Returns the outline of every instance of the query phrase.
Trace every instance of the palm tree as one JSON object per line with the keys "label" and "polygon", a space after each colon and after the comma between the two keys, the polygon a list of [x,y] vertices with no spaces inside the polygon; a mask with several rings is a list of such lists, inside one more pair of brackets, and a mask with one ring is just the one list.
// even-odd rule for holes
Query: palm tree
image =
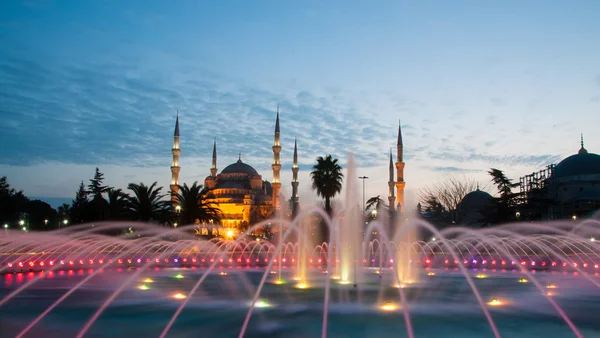
{"label": "palm tree", "polygon": [[129,196],[120,189],[111,188],[106,191],[108,200],[108,215],[109,219],[114,220],[120,220],[124,218],[127,214],[128,210],[128,198]]}
{"label": "palm tree", "polygon": [[383,199],[380,198],[380,195],[377,195],[377,196],[370,198],[366,201],[366,208],[368,209],[379,210],[380,206],[382,206],[387,207],[387,206],[383,200]]}
{"label": "palm tree", "polygon": [[325,198],[325,209],[330,216],[332,211],[331,204],[331,199],[341,191],[343,178],[342,169],[338,163],[338,159],[333,159],[331,155],[328,155],[324,158],[320,156],[317,158],[317,162],[313,167],[313,171],[311,172],[312,184],[312,189],[317,191],[317,195]]}
{"label": "palm tree", "polygon": [[[318,195],[324,198],[325,202],[325,209],[327,214],[331,216],[332,212],[331,200],[335,195],[341,191],[343,178],[342,169],[338,163],[338,159],[333,159],[331,155],[328,155],[324,158],[320,156],[317,158],[317,162],[313,167],[313,171],[311,172],[312,184],[312,189],[316,191]],[[324,219],[320,225],[321,241],[325,242],[329,240],[329,230],[325,223]]]}
{"label": "palm tree", "polygon": [[201,223],[207,223],[211,221],[218,223],[221,219],[223,214],[219,208],[213,203],[208,200],[208,189],[204,189],[202,185],[200,185],[195,181],[192,186],[188,186],[184,182],[184,186],[179,185],[179,191],[176,196],[178,205],[181,207],[180,220],[181,224],[193,224],[197,220]]}
{"label": "palm tree", "polygon": [[147,186],[142,183],[136,184],[131,182],[128,186],[128,189],[132,191],[134,195],[127,198],[128,202],[128,208],[130,213],[135,220],[146,222],[150,221],[152,219],[156,220],[161,219],[164,214],[168,212],[170,204],[170,201],[161,199],[167,195],[165,194],[161,194],[162,187],[156,187],[157,183],[155,181],[152,185]]}

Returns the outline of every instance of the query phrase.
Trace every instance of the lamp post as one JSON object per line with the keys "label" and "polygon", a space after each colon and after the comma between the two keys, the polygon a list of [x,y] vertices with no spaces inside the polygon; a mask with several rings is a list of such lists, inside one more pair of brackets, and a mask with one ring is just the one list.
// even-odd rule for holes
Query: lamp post
{"label": "lamp post", "polygon": [[364,176],[362,176],[358,178],[361,179],[363,183],[362,185],[363,195],[363,213],[364,215],[366,211],[365,196],[365,180],[369,178],[370,177]]}

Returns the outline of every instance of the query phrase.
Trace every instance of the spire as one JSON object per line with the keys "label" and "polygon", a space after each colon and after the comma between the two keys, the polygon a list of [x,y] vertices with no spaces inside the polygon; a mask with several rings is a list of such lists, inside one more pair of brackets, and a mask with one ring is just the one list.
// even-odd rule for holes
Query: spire
{"label": "spire", "polygon": [[280,131],[279,114],[279,105],[277,105],[277,113],[276,118],[275,133],[279,133]]}
{"label": "spire", "polygon": [[180,135],[179,129],[178,114],[178,109],[177,111],[176,122],[174,134],[175,137],[179,137]]}
{"label": "spire", "polygon": [[584,147],[584,142],[583,133],[581,133],[581,139],[580,144],[581,142],[581,147],[579,151],[578,150],[578,154],[586,154],[588,153],[586,149]]}
{"label": "spire", "polygon": [[392,182],[394,181],[393,173],[394,171],[394,166],[393,159],[392,150],[390,147],[389,158],[389,181]]}
{"label": "spire", "polygon": [[398,137],[397,142],[397,146],[403,146],[403,143],[401,129],[401,123],[399,119]]}
{"label": "spire", "polygon": [[242,162],[241,157],[241,152],[240,150],[238,158],[238,162]]}
{"label": "spire", "polygon": [[477,182],[477,189],[475,190],[479,191],[480,189],[479,182]]}
{"label": "spire", "polygon": [[294,148],[293,157],[293,165],[296,166],[298,165],[298,161],[297,148],[297,140],[295,136]]}
{"label": "spire", "polygon": [[216,142],[216,138],[215,136],[213,146],[212,163],[210,171],[212,177],[216,177],[217,175],[217,157]]}

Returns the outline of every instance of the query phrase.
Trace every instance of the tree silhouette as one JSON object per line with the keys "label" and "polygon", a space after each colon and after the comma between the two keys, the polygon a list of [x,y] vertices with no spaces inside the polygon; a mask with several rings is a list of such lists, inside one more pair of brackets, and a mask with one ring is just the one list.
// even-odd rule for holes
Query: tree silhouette
{"label": "tree silhouette", "polygon": [[127,188],[133,192],[133,196],[128,196],[128,210],[133,219],[138,221],[147,222],[151,220],[160,220],[164,218],[164,214],[167,213],[170,207],[170,201],[164,200],[163,199],[167,194],[161,194],[162,187],[156,187],[157,182],[155,182],[149,186],[147,186],[143,183],[136,184],[131,182]]}
{"label": "tree silhouette", "polygon": [[187,184],[179,185],[179,190],[176,196],[177,204],[181,207],[179,217],[180,223],[184,225],[196,223],[197,220],[200,223],[207,223],[211,222],[215,223],[219,223],[223,215],[217,205],[209,201],[208,195],[209,191],[195,181],[190,187]]}
{"label": "tree silhouette", "polygon": [[[343,177],[342,168],[338,163],[338,159],[333,159],[331,155],[327,155],[324,159],[322,156],[318,157],[311,173],[312,183],[312,189],[316,191],[318,196],[324,197],[325,203],[325,211],[331,216],[332,212],[331,199],[342,190]],[[329,238],[329,232],[325,224],[320,224],[322,240],[327,242]]]}

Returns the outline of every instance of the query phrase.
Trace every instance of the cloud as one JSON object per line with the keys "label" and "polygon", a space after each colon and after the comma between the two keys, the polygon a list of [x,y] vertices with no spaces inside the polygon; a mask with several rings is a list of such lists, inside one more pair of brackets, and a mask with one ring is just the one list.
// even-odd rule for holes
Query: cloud
{"label": "cloud", "polygon": [[450,172],[454,173],[459,172],[485,172],[485,170],[481,169],[476,169],[462,168],[450,166],[448,167],[442,167],[436,166],[438,167],[432,167],[433,170],[437,172]]}
{"label": "cloud", "polygon": [[540,167],[559,161],[562,157],[554,155],[490,155],[467,152],[463,154],[454,152],[429,152],[428,155],[431,159],[451,161],[465,163],[471,163],[476,162],[485,163],[491,165],[502,165],[506,166],[521,165]]}
{"label": "cloud", "polygon": [[259,169],[268,169],[271,163],[275,108],[279,104],[281,110],[282,158],[291,160],[293,139],[298,136],[300,163],[310,165],[317,156],[328,154],[345,159],[347,150],[355,150],[357,162],[365,166],[376,165],[386,158],[373,153],[374,148],[384,151],[394,144],[396,128],[384,125],[375,118],[361,112],[342,97],[327,98],[303,89],[292,96],[230,81],[212,72],[197,70],[166,76],[164,72],[146,72],[132,64],[116,63],[58,65],[52,67],[21,55],[4,58],[0,64],[0,83],[5,90],[1,93],[0,120],[3,165],[32,165],[48,161],[87,164],[121,164],[137,167],[169,166],[171,161],[170,151],[176,109],[180,112],[182,157],[207,158],[211,155],[213,137],[217,137],[219,158],[234,158],[239,151],[250,163],[255,163]]}

